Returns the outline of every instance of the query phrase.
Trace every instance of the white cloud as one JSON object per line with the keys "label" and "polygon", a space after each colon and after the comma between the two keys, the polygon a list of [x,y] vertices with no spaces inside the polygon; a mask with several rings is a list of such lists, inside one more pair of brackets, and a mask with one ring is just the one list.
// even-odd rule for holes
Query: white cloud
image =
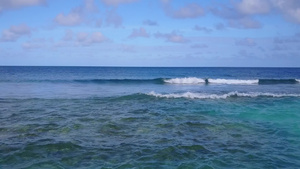
{"label": "white cloud", "polygon": [[249,15],[262,14],[268,14],[273,10],[277,11],[278,12],[283,15],[286,19],[296,23],[300,24],[300,1],[298,0],[242,0],[241,2],[236,4],[236,10],[240,12],[241,14],[251,16]]}
{"label": "white cloud", "polygon": [[98,9],[95,3],[95,0],[85,0],[84,3],[84,10],[90,12],[98,12]]}
{"label": "white cloud", "polygon": [[130,3],[138,1],[139,0],[100,0],[105,4],[111,6],[117,6],[121,4]]}
{"label": "white cloud", "polygon": [[19,39],[21,37],[25,35],[30,35],[31,33],[31,28],[29,27],[25,24],[19,24],[21,25],[16,25],[12,26],[8,29],[7,29],[2,32],[1,41],[15,41]]}
{"label": "white cloud", "polygon": [[1,0],[0,3],[0,12],[4,11],[4,10],[20,8],[24,7],[29,6],[41,5],[46,3],[46,0]]}
{"label": "white cloud", "polygon": [[103,36],[101,32],[95,32],[91,34],[91,42],[94,43],[101,43],[107,40],[107,38]]}
{"label": "white cloud", "polygon": [[288,13],[287,13],[295,22],[300,23],[300,8],[297,9],[288,11]]}
{"label": "white cloud", "polygon": [[170,5],[170,3],[166,3],[164,9],[167,15],[173,18],[179,19],[192,18],[196,18],[204,15],[204,9],[199,5],[195,3],[188,4],[185,6],[181,8],[177,9],[173,9]]}
{"label": "white cloud", "polygon": [[300,1],[298,0],[270,0],[276,8],[280,10],[287,19],[292,20],[292,21],[297,23],[300,24]]}
{"label": "white cloud", "polygon": [[64,15],[66,14],[61,13],[56,16],[54,20],[57,23],[64,26],[73,26],[81,24],[83,22],[83,18],[82,15],[79,10],[75,10],[71,11],[71,13]]}
{"label": "white cloud", "polygon": [[94,2],[94,0],[84,0],[84,3],[80,6],[76,8],[73,8],[69,14],[60,13],[55,17],[54,21],[60,25],[65,26],[74,26],[82,24],[86,19],[86,15],[89,13],[98,12],[98,9]]}
{"label": "white cloud", "polygon": [[101,32],[97,32],[91,33],[90,34],[85,32],[79,32],[81,33],[77,33],[77,42],[81,45],[88,46],[93,44],[100,43],[104,42],[108,40]]}
{"label": "white cloud", "polygon": [[171,0],[160,0],[163,4],[167,4],[171,2]]}
{"label": "white cloud", "polygon": [[109,40],[108,38],[104,36],[101,32],[72,32],[74,31],[67,29],[69,30],[65,30],[65,33],[61,40],[55,43],[54,44],[53,46],[54,48],[59,47],[70,47],[87,46],[91,46],[95,44],[99,44],[101,43],[108,42]]}
{"label": "white cloud", "polygon": [[248,17],[245,17],[237,19],[232,19],[228,20],[228,24],[230,27],[242,29],[257,29],[262,27],[262,24],[261,23],[257,21],[252,18]]}
{"label": "white cloud", "polygon": [[214,8],[212,8],[211,11],[213,14],[226,20],[227,21],[227,25],[230,27],[241,29],[254,29],[261,28],[262,26],[262,24],[251,17],[251,15],[247,15],[242,13],[237,9],[232,7],[226,6],[223,6],[225,5]]}
{"label": "white cloud", "polygon": [[164,33],[159,33],[159,32],[154,35],[157,38],[161,38],[166,39],[167,42],[180,43],[185,43],[189,41],[181,35],[179,35],[173,31],[172,33],[168,33],[162,34]]}
{"label": "white cloud", "polygon": [[134,38],[141,37],[148,38],[149,36],[149,35],[144,28],[141,27],[140,29],[134,29],[130,35],[129,34],[129,38]]}
{"label": "white cloud", "polygon": [[242,0],[241,2],[237,4],[237,8],[241,13],[246,14],[262,14],[270,12],[271,7],[269,1],[267,0]]}
{"label": "white cloud", "polygon": [[254,19],[253,15],[267,15],[272,13],[270,12],[276,12],[284,16],[288,20],[300,24],[300,0],[241,0],[239,1],[232,1],[233,3],[226,5],[220,5],[212,8],[211,11],[213,14],[226,20],[228,26],[235,28],[244,29],[254,29],[261,28],[262,24],[258,21]]}
{"label": "white cloud", "polygon": [[268,14],[273,9],[275,9],[285,16],[288,19],[293,21],[297,23],[300,23],[300,1],[298,0],[243,0],[235,6],[240,13],[248,15],[257,14]]}

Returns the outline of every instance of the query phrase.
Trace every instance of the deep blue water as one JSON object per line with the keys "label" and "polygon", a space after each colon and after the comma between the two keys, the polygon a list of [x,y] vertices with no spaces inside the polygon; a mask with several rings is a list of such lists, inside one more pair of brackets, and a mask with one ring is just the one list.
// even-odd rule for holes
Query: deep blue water
{"label": "deep blue water", "polygon": [[0,67],[0,168],[300,168],[300,68],[141,68],[119,67]]}

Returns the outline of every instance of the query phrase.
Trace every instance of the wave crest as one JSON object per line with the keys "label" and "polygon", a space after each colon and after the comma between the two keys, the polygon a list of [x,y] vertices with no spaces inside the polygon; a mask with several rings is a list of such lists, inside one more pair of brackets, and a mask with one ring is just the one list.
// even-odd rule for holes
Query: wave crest
{"label": "wave crest", "polygon": [[201,84],[206,83],[206,80],[204,79],[193,77],[186,77],[184,78],[177,78],[169,79],[165,79],[164,82],[172,84]]}
{"label": "wave crest", "polygon": [[258,84],[259,82],[259,80],[248,80],[230,79],[205,79],[193,77],[184,77],[186,78],[181,78],[165,79],[164,81],[165,83],[176,84],[238,84],[243,85]]}
{"label": "wave crest", "polygon": [[243,85],[241,84],[249,85],[254,84],[258,84],[259,80],[246,80],[230,79],[208,79],[209,84],[210,83],[217,84],[239,84]]}
{"label": "wave crest", "polygon": [[264,93],[258,92],[248,93],[232,92],[225,94],[214,94],[196,93],[190,92],[180,93],[162,94],[151,91],[153,92],[148,93],[147,95],[153,96],[161,98],[180,98],[199,99],[224,99],[232,97],[274,97],[300,97],[300,94],[282,94],[268,93]]}
{"label": "wave crest", "polygon": [[91,84],[89,83],[98,84],[161,84],[159,85],[168,84],[191,85],[219,84],[232,85],[265,85],[288,84],[298,84],[300,83],[300,79],[246,79],[248,80],[242,79],[224,79],[218,78],[218,79],[190,77],[186,77],[182,78],[165,78],[143,79],[72,79],[43,79],[39,80],[31,79],[15,80],[17,81],[11,80],[0,80],[0,83],[8,83],[12,82],[25,83],[71,83],[73,82],[78,83],[82,83]]}
{"label": "wave crest", "polygon": [[300,83],[300,80],[298,79],[251,79],[247,80],[241,79],[214,79],[208,78],[210,79],[205,79],[193,77],[183,77],[185,78],[180,78],[164,79],[165,84],[166,83],[175,84],[217,84],[236,85],[263,85],[282,84],[296,84]]}

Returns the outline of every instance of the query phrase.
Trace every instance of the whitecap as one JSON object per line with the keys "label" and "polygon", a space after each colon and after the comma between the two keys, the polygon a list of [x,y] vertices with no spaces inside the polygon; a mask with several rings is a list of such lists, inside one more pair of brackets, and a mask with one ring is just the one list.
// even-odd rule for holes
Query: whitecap
{"label": "whitecap", "polygon": [[214,84],[228,84],[243,85],[247,85],[258,84],[259,80],[247,80],[231,79],[208,79],[208,82]]}
{"label": "whitecap", "polygon": [[199,99],[224,99],[232,97],[300,97],[300,94],[284,94],[266,93],[256,92],[246,93],[236,92],[231,92],[224,94],[215,94],[199,93],[189,92],[181,93],[177,93],[163,94],[152,91],[153,92],[148,93],[147,95],[153,96],[161,98],[180,98]]}
{"label": "whitecap", "polygon": [[164,82],[172,84],[202,84],[206,83],[205,79],[198,78],[194,77],[187,77],[183,78],[179,78],[165,79]]}

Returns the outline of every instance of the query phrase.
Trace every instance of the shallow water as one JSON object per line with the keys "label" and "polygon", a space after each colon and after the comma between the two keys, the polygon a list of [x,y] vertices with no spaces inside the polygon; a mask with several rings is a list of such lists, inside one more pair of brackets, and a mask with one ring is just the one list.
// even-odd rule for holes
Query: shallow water
{"label": "shallow water", "polygon": [[[105,71],[100,68],[85,68],[90,74],[74,68],[45,68],[41,67],[36,71],[15,67],[23,70],[9,78],[12,68],[1,67],[0,130],[0,168],[300,168],[300,84],[268,84],[264,85],[226,84],[211,84],[129,83],[79,83],[73,81],[84,74],[88,74],[89,79],[105,79],[93,73],[97,70]],[[143,75],[144,79],[160,78],[167,79],[186,77],[194,77],[192,72],[202,70],[194,69],[181,71],[176,68],[168,69],[170,75],[175,72],[180,75],[165,76],[168,72],[165,68],[160,70],[143,68],[143,72],[148,72],[149,76]],[[278,69],[283,73],[277,75],[277,79],[299,79],[299,69],[287,69],[290,74]],[[116,74],[106,79],[136,79],[138,76]],[[211,68],[211,72],[215,72],[213,79],[228,79],[222,75],[227,72],[218,73],[219,68]],[[64,75],[68,81],[52,83]],[[261,79],[248,74],[244,79]],[[68,73],[62,74],[56,74],[62,69]],[[129,71],[138,74],[139,69]],[[256,71],[265,74],[253,68],[249,72]],[[238,77],[230,77],[230,79],[242,79]],[[207,78],[201,75],[195,78]],[[16,82],[17,76],[23,76]],[[195,95],[208,97],[190,97]],[[211,97],[224,95],[228,97]],[[235,72],[232,67],[229,72]],[[154,72],[160,72],[154,77]],[[115,68],[117,73],[120,68]],[[269,75],[272,80],[274,75]],[[190,70],[191,76],[187,75]]]}

